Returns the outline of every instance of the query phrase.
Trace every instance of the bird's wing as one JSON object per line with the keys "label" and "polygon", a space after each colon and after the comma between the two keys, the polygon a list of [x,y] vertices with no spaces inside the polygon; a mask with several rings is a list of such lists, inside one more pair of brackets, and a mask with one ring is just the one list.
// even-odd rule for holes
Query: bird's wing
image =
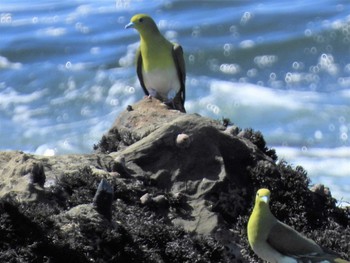
{"label": "bird's wing", "polygon": [[324,253],[320,246],[319,246],[312,240],[305,237],[295,230],[287,225],[277,220],[277,221],[271,229],[268,237],[267,241],[271,246],[282,254],[292,256],[302,256],[322,254]]}
{"label": "bird's wing", "polygon": [[182,47],[178,44],[174,43],[172,53],[174,61],[176,67],[179,80],[180,84],[180,89],[179,93],[180,93],[182,105],[185,101],[185,84],[186,74],[185,63],[183,55],[183,51]]}
{"label": "bird's wing", "polygon": [[143,89],[145,94],[146,94],[148,97],[149,93],[146,87],[143,79],[142,70],[142,57],[140,48],[139,48],[136,54],[136,69],[140,84]]}

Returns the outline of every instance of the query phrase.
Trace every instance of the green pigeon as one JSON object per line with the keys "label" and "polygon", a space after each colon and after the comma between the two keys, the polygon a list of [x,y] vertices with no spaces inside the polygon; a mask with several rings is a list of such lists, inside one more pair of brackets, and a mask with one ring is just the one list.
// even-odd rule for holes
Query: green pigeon
{"label": "green pigeon", "polygon": [[263,188],[257,191],[254,208],[248,222],[247,230],[249,243],[253,251],[262,259],[271,263],[350,263],[350,262],[340,258],[334,254],[329,254],[312,240],[307,238],[289,226],[279,221],[271,212],[269,207],[270,193],[268,189]]}
{"label": "green pigeon", "polygon": [[182,112],[186,112],[184,107],[185,97],[185,77],[186,79],[185,65],[182,47],[178,44],[169,42],[160,32],[155,22],[149,15],[143,14],[137,14],[132,17],[130,23],[125,26],[125,28],[135,28],[138,32],[140,36],[140,46],[136,55],[137,63],[137,74],[141,85],[146,95],[160,99],[169,106]]}

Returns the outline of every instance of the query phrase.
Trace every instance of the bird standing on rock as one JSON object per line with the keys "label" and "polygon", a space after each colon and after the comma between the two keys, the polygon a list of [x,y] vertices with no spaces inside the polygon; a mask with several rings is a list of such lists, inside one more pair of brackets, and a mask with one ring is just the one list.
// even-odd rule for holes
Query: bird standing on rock
{"label": "bird standing on rock", "polygon": [[141,85],[146,95],[158,98],[169,106],[182,112],[186,112],[184,107],[185,97],[185,77],[186,79],[185,65],[182,47],[178,44],[169,42],[160,32],[156,24],[151,17],[145,14],[137,14],[132,17],[130,23],[125,26],[125,28],[134,28],[140,33],[140,46],[137,53],[137,74]]}
{"label": "bird standing on rock", "polygon": [[269,207],[270,191],[264,188],[259,190],[256,195],[255,204],[253,211],[249,219],[247,228],[248,234],[248,240],[251,247],[256,254],[262,259],[272,263],[350,263],[350,262],[342,259],[337,256],[326,252],[312,240],[307,238],[292,228],[278,220],[271,212]]}

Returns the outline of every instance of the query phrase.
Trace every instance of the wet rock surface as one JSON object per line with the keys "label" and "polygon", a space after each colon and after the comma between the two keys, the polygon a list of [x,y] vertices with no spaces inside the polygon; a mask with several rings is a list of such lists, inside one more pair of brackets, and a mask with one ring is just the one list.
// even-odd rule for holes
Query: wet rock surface
{"label": "wet rock surface", "polygon": [[253,206],[254,195],[258,188],[267,187],[272,191],[271,211],[282,221],[292,226],[320,244],[349,259],[350,251],[350,209],[338,207],[331,195],[331,190],[323,186],[311,187],[309,179],[302,167],[293,167],[282,161],[278,161],[273,149],[268,149],[261,133],[250,129],[245,130],[194,114],[185,114],[170,109],[155,99],[143,99],[120,114],[111,129],[103,136],[92,154],[44,157],[18,152],[0,152],[0,262],[19,262],[259,262],[248,246],[246,234],[246,224]]}

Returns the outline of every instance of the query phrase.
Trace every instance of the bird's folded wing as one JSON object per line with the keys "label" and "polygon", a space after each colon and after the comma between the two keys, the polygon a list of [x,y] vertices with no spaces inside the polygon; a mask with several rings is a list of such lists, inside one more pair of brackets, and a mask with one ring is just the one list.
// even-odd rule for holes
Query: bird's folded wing
{"label": "bird's folded wing", "polygon": [[323,254],[324,253],[321,247],[317,245],[314,241],[305,237],[292,228],[285,224],[279,221],[277,221],[271,229],[267,241],[271,246],[282,254],[292,256],[302,256]]}
{"label": "bird's folded wing", "polygon": [[180,91],[183,103],[185,100],[185,84],[186,74],[185,63],[183,55],[183,51],[182,47],[178,44],[174,43],[173,45],[173,49],[172,53],[175,65],[177,70],[178,76],[180,83]]}
{"label": "bird's folded wing", "polygon": [[138,79],[139,77],[140,84],[144,91],[145,95],[149,96],[149,93],[145,85],[142,72],[142,57],[140,47],[137,51],[136,56],[136,68]]}

